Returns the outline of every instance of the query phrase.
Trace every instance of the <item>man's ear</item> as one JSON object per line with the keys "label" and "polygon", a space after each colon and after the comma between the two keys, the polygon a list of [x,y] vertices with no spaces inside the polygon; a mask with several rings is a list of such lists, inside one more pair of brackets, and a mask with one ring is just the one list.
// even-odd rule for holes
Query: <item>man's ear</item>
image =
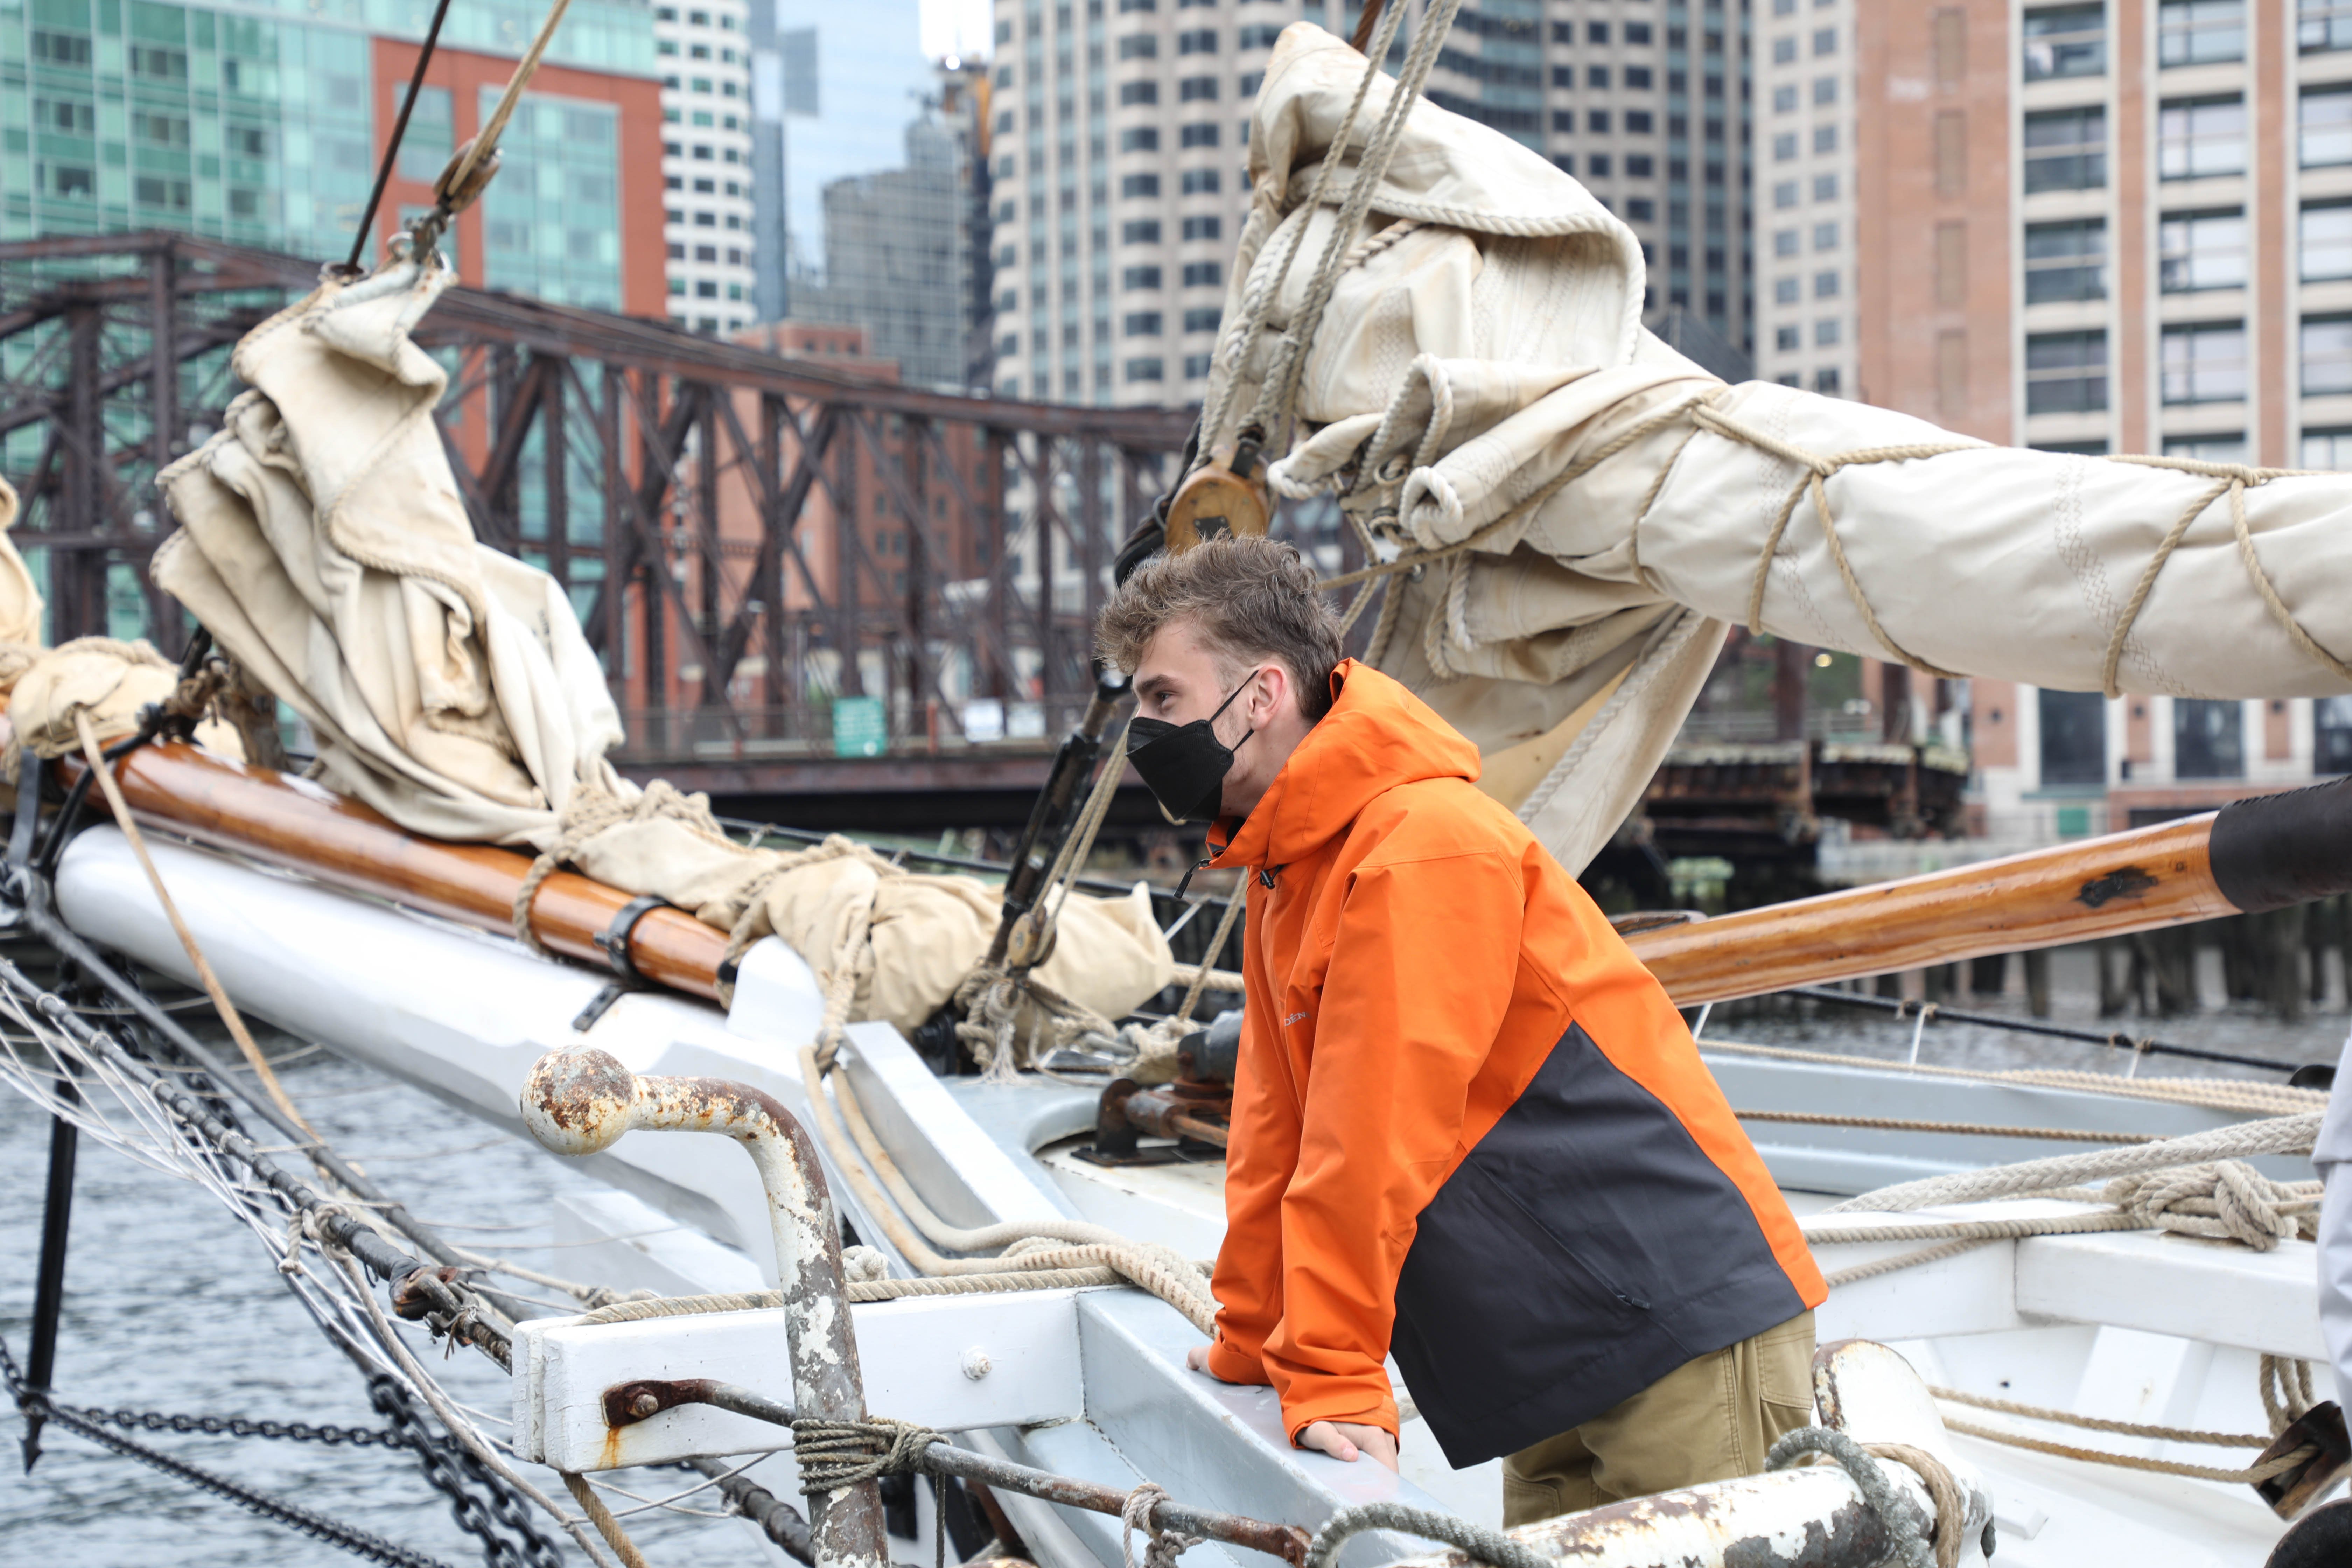
{"label": "man's ear", "polygon": [[1263,727],[1297,701],[1295,686],[1286,665],[1281,659],[1270,659],[1261,668],[1260,689],[1265,704],[1255,727]]}

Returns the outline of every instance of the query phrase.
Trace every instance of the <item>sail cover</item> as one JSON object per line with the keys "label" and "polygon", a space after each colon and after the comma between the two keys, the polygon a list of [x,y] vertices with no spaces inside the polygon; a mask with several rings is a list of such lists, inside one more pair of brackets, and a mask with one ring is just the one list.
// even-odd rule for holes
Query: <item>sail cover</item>
{"label": "sail cover", "polygon": [[1945,675],[1996,677],[2061,689],[2231,699],[2352,692],[2352,600],[2339,587],[2352,557],[2352,479],[2152,458],[2096,458],[1995,447],[1906,415],[1767,384],[1724,384],[1640,327],[1643,262],[1635,237],[1574,180],[1517,142],[1423,100],[1413,105],[1360,223],[1331,243],[1341,203],[1395,84],[1378,77],[1318,203],[1309,199],[1363,74],[1363,57],[1309,23],[1282,34],[1254,113],[1249,154],[1253,191],[1208,396],[1203,451],[1232,442],[1252,414],[1305,310],[1327,241],[1342,266],[1312,331],[1272,481],[1291,496],[1330,492],[1398,570],[1385,584],[1370,661],[1397,676],[1494,757],[1515,750],[1543,760],[1516,805],[1564,864],[1580,868],[1633,808],[1734,625]]}

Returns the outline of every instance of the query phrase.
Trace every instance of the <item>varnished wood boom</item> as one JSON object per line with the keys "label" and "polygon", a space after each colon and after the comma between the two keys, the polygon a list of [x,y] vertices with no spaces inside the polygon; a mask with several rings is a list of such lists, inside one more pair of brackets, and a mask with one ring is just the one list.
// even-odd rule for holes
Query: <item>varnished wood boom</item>
{"label": "varnished wood boom", "polygon": [[[129,804],[142,824],[320,880],[495,932],[510,933],[512,900],[531,860],[528,855],[491,846],[450,844],[413,835],[363,805],[272,770],[235,763],[190,745],[169,743],[139,748],[118,763],[118,776]],[[715,1000],[727,935],[681,910],[663,908],[645,913],[630,931],[630,957],[645,979]],[[530,909],[533,932],[550,951],[605,968],[608,961],[596,942],[632,895],[573,873],[559,871],[544,879]]]}
{"label": "varnished wood boom", "polygon": [[1628,943],[1678,1003],[1686,1006],[1987,955],[2095,939],[2223,915],[2261,911],[2352,889],[2352,780],[2237,802],[2213,813],[1915,877],[1639,932]]}

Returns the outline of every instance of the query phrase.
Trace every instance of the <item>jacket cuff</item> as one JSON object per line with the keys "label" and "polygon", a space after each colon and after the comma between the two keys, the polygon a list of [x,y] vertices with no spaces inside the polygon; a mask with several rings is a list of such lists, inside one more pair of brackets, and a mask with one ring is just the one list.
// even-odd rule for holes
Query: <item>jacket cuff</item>
{"label": "jacket cuff", "polygon": [[1294,1447],[1306,1427],[1319,1420],[1377,1426],[1387,1432],[1393,1438],[1399,1436],[1400,1423],[1394,1399],[1382,1396],[1375,1405],[1364,1406],[1360,1390],[1339,1387],[1319,1397],[1309,1395],[1284,1401],[1284,1422]]}
{"label": "jacket cuff", "polygon": [[1207,1369],[1213,1376],[1230,1384],[1264,1385],[1271,1381],[1259,1357],[1239,1350],[1230,1340],[1221,1337],[1210,1344]]}

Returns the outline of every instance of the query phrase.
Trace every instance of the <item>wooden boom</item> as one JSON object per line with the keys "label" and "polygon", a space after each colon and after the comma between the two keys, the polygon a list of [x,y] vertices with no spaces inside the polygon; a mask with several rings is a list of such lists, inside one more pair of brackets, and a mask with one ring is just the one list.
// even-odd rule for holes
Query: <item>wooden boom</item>
{"label": "wooden boom", "polygon": [[2095,939],[2219,916],[2271,910],[2352,889],[2352,779],[2243,800],[2197,816],[1901,879],[1639,932],[1627,942],[1679,1005],[1686,1006],[1992,954]]}
{"label": "wooden boom", "polygon": [[[1898,880],[1635,933],[1628,943],[1684,1006],[1997,953],[2073,942],[2224,915],[2267,910],[2352,889],[2352,779],[2242,801],[2198,816]],[[134,813],[161,830],[497,933],[511,931],[511,903],[530,858],[509,848],[435,841],[408,833],[367,806],[302,781],[177,743],[141,747],[118,763],[118,776]],[[714,999],[727,936],[682,910],[662,908],[641,916],[630,932],[629,956],[646,979]],[[545,879],[531,902],[532,931],[550,951],[609,968],[599,941],[631,899],[625,892],[567,871]]]}
{"label": "wooden boom", "polygon": [[[317,880],[499,933],[512,933],[512,900],[532,859],[526,854],[491,846],[453,844],[413,835],[362,804],[275,771],[231,762],[189,744],[162,743],[133,750],[117,764],[117,776],[133,813],[144,823],[196,842],[302,873]],[[645,979],[714,1000],[728,934],[679,910],[657,907],[638,917],[628,932],[629,959]],[[560,870],[545,879],[534,895],[530,912],[533,933],[549,951],[605,968],[612,966],[597,941],[632,900],[628,893],[573,873]]]}

